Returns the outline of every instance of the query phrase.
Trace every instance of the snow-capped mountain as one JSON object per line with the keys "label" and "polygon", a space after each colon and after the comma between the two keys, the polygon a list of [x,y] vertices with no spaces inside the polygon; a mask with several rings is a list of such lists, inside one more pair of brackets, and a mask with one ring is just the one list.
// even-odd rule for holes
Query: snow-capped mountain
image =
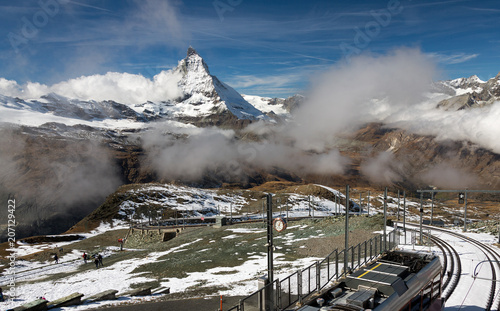
{"label": "snow-capped mountain", "polygon": [[500,73],[494,78],[492,78],[485,82],[481,80],[475,75],[468,78],[462,78],[451,80],[438,82],[436,85],[437,89],[452,97],[445,99],[438,103],[438,107],[448,110],[460,110],[468,108],[481,107],[492,104],[496,101],[500,99]]}
{"label": "snow-capped mountain", "polygon": [[263,97],[251,95],[242,95],[244,99],[250,103],[255,107],[263,112],[271,115],[275,114],[279,116],[287,116],[297,107],[304,101],[305,97],[301,95],[297,94],[292,96],[285,99],[283,98],[279,98]]}
{"label": "snow-capped mountain", "polygon": [[[127,104],[109,100],[100,101],[71,98],[52,92],[34,99],[0,95],[0,109],[4,118],[0,118],[0,122],[12,122],[16,120],[18,124],[33,125],[30,120],[37,119],[48,122],[59,122],[69,124],[75,124],[75,120],[88,121],[119,120],[126,120],[141,123],[157,119],[180,120],[197,123],[196,120],[209,118],[213,121],[220,116],[225,122],[229,119],[250,121],[257,120],[271,120],[268,116],[248,102],[235,90],[211,74],[207,65],[203,59],[191,46],[187,52],[187,57],[179,62],[178,66],[169,72],[162,72],[163,76],[167,75],[172,79],[178,79],[177,86],[180,90],[181,96],[175,99],[169,98],[160,101],[150,100],[136,104]],[[264,105],[260,105],[266,111],[271,111]],[[63,118],[72,119],[65,122]],[[54,119],[54,116],[63,117]],[[25,117],[28,112],[30,117]],[[43,124],[40,120],[37,124]]]}
{"label": "snow-capped mountain", "polygon": [[208,66],[200,55],[191,47],[189,47],[186,58],[180,61],[178,65],[173,71],[174,74],[180,74],[181,78],[178,85],[183,94],[183,98],[173,105],[177,108],[174,114],[178,117],[204,117],[222,112],[227,110],[238,119],[245,119],[254,120],[267,118],[262,112],[249,103],[235,90],[221,81],[215,76],[211,75]]}
{"label": "snow-capped mountain", "polygon": [[5,108],[35,112],[52,114],[58,116],[69,118],[85,120],[114,119],[114,120],[125,119],[142,120],[141,115],[126,105],[111,101],[83,101],[76,99],[70,99],[54,93],[50,93],[35,100],[26,100],[0,95],[0,104]]}

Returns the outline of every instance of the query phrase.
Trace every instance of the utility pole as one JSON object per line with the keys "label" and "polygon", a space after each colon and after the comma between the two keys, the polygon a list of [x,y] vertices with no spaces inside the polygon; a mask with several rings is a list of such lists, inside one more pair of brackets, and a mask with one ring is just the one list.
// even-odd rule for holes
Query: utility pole
{"label": "utility pole", "polygon": [[398,201],[397,216],[397,221],[401,220],[400,219],[400,191],[398,188]]}
{"label": "utility pole", "polygon": [[289,201],[288,203],[289,198],[287,198],[286,201],[286,220],[288,221],[289,214],[288,216],[289,207],[288,205]]}
{"label": "utility pole", "polygon": [[423,234],[422,230],[423,220],[423,194],[421,191],[420,196],[420,244],[422,244],[422,238]]}
{"label": "utility pole", "polygon": [[359,216],[361,216],[362,208],[362,203],[361,205],[362,199],[362,194],[360,191],[359,198]]}
{"label": "utility pole", "polygon": [[368,191],[368,198],[367,209],[367,213],[369,217],[370,202],[370,191]]}
{"label": "utility pole", "polygon": [[405,246],[406,244],[406,195],[404,190],[403,193],[403,226],[404,236]]}
{"label": "utility pole", "polygon": [[272,223],[273,219],[272,212],[272,194],[268,194],[267,197],[267,235],[268,257],[268,275],[269,283],[272,284],[273,282],[273,228]]}
{"label": "utility pole", "polygon": [[430,224],[432,227],[433,223],[433,217],[434,201],[434,192],[431,192],[431,217]]}
{"label": "utility pole", "polygon": [[233,193],[232,198],[230,204],[230,221],[231,225],[233,223],[232,214],[232,207],[234,198],[234,194]]}
{"label": "utility pole", "polygon": [[465,190],[465,199],[464,203],[465,201],[464,210],[464,232],[467,232],[467,187]]}
{"label": "utility pole", "polygon": [[338,195],[335,195],[335,216],[337,216],[338,212]]}
{"label": "utility pole", "polygon": [[314,209],[315,211],[314,206],[315,202],[314,201],[314,197],[313,197],[310,202],[311,206],[312,214],[312,219],[314,219]]}
{"label": "utility pole", "polygon": [[262,220],[263,222],[267,221],[265,219],[265,201],[263,201],[262,204]]}
{"label": "utility pole", "polygon": [[349,185],[347,185],[346,188],[346,197],[345,218],[345,239],[344,260],[344,270],[345,274],[347,274],[348,268],[348,259],[349,239]]}
{"label": "utility pole", "polygon": [[309,214],[309,217],[311,217],[311,197],[309,194],[308,199]]}
{"label": "utility pole", "polygon": [[383,232],[383,244],[384,252],[386,249],[386,233],[387,215],[387,187],[385,187],[384,196],[384,205],[383,207],[384,211],[384,215]]}

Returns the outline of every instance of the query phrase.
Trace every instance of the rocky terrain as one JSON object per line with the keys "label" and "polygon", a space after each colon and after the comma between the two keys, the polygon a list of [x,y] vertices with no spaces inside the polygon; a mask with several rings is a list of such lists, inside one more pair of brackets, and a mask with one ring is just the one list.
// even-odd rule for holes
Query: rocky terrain
{"label": "rocky terrain", "polygon": [[454,80],[441,82],[439,84],[442,90],[446,90],[448,94],[452,95],[451,98],[443,100],[438,103],[437,107],[447,110],[459,110],[471,108],[476,108],[491,105],[500,98],[500,73],[494,78],[492,78],[485,82],[481,80],[476,76],[472,76],[468,78],[462,78]]}

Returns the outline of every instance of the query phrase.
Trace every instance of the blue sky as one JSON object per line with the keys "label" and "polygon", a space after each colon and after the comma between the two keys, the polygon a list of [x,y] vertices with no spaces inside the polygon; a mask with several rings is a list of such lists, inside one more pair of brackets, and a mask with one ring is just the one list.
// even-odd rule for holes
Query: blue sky
{"label": "blue sky", "polygon": [[493,77],[500,71],[500,1],[430,1],[426,0],[342,1],[313,1],[207,0],[203,1],[157,0],[35,0],[13,1],[1,0],[0,5],[0,76],[22,84],[28,81],[51,84],[84,75],[103,74],[110,71],[136,73],[151,77],[163,70],[172,68],[184,57],[188,46],[193,46],[209,65],[212,73],[242,93],[256,95],[285,97],[306,89],[310,78],[340,62],[349,62],[350,56],[360,53],[383,54],[402,46],[419,48],[437,62],[440,69],[439,79],[450,79],[476,74],[483,80]]}

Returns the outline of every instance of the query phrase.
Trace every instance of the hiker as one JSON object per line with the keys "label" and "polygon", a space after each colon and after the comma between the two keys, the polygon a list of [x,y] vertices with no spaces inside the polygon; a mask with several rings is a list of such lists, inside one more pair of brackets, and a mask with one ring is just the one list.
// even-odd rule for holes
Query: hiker
{"label": "hiker", "polygon": [[84,252],[82,256],[85,264],[87,264],[87,254]]}
{"label": "hiker", "polygon": [[56,264],[58,264],[59,258],[56,253],[54,256],[54,260]]}
{"label": "hiker", "polygon": [[103,258],[101,254],[98,254],[97,259],[98,257],[99,265],[102,266],[103,266],[102,258],[103,260]]}
{"label": "hiker", "polygon": [[0,302],[4,302],[5,300],[5,298],[4,298],[2,289],[0,286]]}
{"label": "hiker", "polygon": [[99,265],[99,258],[98,260],[97,256],[95,256],[94,262],[96,266],[97,269]]}

